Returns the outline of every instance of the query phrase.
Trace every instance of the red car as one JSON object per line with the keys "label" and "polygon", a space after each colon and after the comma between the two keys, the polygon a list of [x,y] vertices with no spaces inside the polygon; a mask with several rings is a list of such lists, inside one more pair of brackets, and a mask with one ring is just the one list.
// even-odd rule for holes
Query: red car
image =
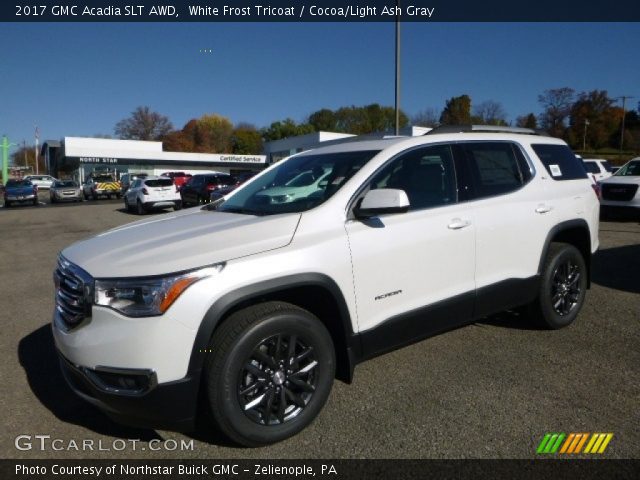
{"label": "red car", "polygon": [[168,177],[172,179],[179,191],[183,185],[193,176],[184,172],[176,171],[171,171],[169,172],[165,172],[161,174],[161,176]]}

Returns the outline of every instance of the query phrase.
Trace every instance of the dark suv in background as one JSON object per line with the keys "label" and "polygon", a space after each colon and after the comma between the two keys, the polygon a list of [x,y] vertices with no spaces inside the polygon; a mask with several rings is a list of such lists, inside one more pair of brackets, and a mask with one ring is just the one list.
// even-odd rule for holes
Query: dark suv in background
{"label": "dark suv in background", "polygon": [[184,184],[180,191],[182,200],[183,206],[195,205],[209,203],[211,192],[236,184],[236,178],[228,174],[218,173],[216,174],[199,174],[192,176],[190,180]]}

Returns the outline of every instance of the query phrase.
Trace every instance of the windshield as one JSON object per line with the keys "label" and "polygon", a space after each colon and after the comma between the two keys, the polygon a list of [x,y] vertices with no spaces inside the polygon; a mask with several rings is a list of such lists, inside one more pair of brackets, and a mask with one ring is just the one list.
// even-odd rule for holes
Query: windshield
{"label": "windshield", "polygon": [[640,176],[640,160],[636,160],[630,162],[618,170],[615,174],[615,176]]}
{"label": "windshield", "polygon": [[9,179],[7,182],[6,187],[21,187],[32,186],[32,183],[28,180],[21,180]]}
{"label": "windshield", "polygon": [[307,155],[290,158],[255,180],[238,189],[230,198],[216,208],[220,211],[262,215],[307,211],[324,202],[329,198],[366,163],[379,151],[368,150],[327,154]]}
{"label": "windshield", "polygon": [[77,186],[76,182],[72,181],[59,181],[55,183],[55,187],[58,188],[70,188],[77,187]]}

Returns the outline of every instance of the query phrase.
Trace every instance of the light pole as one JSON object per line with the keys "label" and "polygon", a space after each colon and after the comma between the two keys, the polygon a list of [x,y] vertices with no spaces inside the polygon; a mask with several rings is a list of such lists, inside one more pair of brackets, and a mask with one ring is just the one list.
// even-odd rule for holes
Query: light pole
{"label": "light pole", "polygon": [[589,124],[588,118],[587,120],[585,117],[584,124],[583,145],[583,154],[586,150],[586,144],[587,128]]}
{"label": "light pole", "polygon": [[396,0],[396,5],[395,39],[395,135],[399,137],[400,125],[399,127],[400,121],[400,15],[400,0]]}
{"label": "light pole", "polygon": [[635,97],[627,95],[622,95],[624,96],[617,97],[622,99],[622,114],[621,129],[620,146],[620,150],[619,155],[622,156],[623,149],[624,135],[625,124],[626,108],[626,100],[629,99],[635,98]]}

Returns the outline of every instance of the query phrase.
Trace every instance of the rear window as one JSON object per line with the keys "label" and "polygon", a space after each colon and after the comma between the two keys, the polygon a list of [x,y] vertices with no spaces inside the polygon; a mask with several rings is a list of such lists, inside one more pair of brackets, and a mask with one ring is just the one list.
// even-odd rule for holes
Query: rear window
{"label": "rear window", "polygon": [[166,187],[174,185],[172,180],[167,178],[168,179],[159,179],[147,180],[145,181],[145,185],[149,187]]}
{"label": "rear window", "polygon": [[596,162],[586,161],[582,162],[584,163],[585,170],[589,173],[595,174],[599,174],[600,170]]}
{"label": "rear window", "polygon": [[602,162],[601,163],[603,167],[604,167],[607,172],[612,172],[613,170],[612,166],[609,161],[604,161]]}
{"label": "rear window", "polygon": [[531,146],[544,165],[553,180],[571,180],[588,178],[583,162],[575,156],[568,146],[564,145],[538,144],[532,144]]}
{"label": "rear window", "polygon": [[98,176],[94,177],[94,179],[95,182],[114,182],[114,181],[113,177],[109,176]]}
{"label": "rear window", "polygon": [[9,187],[20,187],[31,186],[32,184],[30,180],[17,180],[9,179],[7,182],[6,186]]}

